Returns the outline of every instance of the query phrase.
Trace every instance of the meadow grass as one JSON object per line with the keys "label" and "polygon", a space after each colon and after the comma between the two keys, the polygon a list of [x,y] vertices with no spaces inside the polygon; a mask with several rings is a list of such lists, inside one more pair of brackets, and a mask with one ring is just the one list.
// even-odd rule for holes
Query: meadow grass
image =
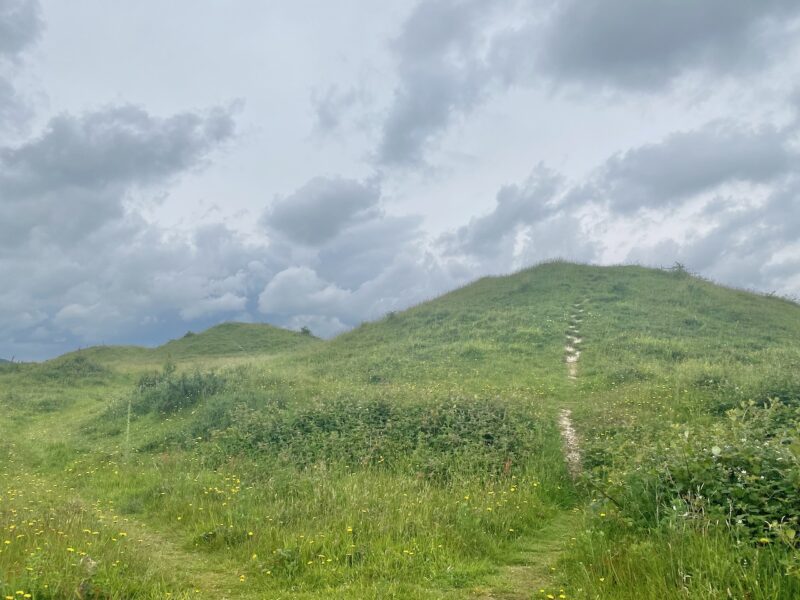
{"label": "meadow grass", "polygon": [[[791,302],[719,287],[678,270],[659,271],[634,267],[599,268],[555,262],[503,278],[487,279],[327,341],[264,327],[227,325],[153,349],[98,347],[38,365],[0,365],[1,530],[10,543],[0,551],[0,596],[123,598],[205,597],[250,598],[796,598],[800,593],[796,544],[798,473],[796,435],[800,402],[800,308]],[[571,408],[581,440],[584,474],[574,483],[565,464],[557,420],[560,409]],[[564,346],[569,324],[579,327],[581,356],[576,381],[568,380]],[[576,301],[584,308],[579,319],[572,317]]]}

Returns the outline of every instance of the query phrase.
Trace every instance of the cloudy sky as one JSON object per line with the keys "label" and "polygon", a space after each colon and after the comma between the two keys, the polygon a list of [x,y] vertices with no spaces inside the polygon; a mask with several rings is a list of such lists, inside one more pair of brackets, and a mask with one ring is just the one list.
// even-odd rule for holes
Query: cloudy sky
{"label": "cloudy sky", "polygon": [[450,0],[328,1],[192,0],[112,2],[105,0],[0,0],[0,358],[39,359],[98,342],[152,344],[226,320],[263,321],[329,336],[488,274],[499,274],[555,257],[594,263],[686,264],[689,269],[727,284],[798,297],[800,286],[800,4],[795,0]]}

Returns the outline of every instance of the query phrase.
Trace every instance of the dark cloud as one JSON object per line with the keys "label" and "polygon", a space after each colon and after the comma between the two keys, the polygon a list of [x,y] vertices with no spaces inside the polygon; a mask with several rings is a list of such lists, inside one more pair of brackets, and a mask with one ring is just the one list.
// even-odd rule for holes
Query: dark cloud
{"label": "dark cloud", "polygon": [[792,144],[794,129],[783,129],[768,125],[757,128],[751,128],[728,122],[716,122],[692,131],[674,133],[660,142],[639,147],[611,157],[591,182],[571,194],[572,202],[595,200],[608,203],[615,212],[628,213],[643,209],[654,209],[674,206],[695,195],[712,190],[726,183],[745,182],[759,184],[774,182],[790,173],[800,165],[800,156]]}
{"label": "dark cloud", "polygon": [[516,39],[518,50],[538,51],[537,66],[557,81],[645,90],[662,88],[686,73],[726,74],[764,65],[767,60],[786,49],[787,32],[783,27],[787,21],[800,15],[800,5],[793,0],[706,0],[702,2],[617,0],[568,0],[559,4],[552,17],[544,26],[521,30],[520,36],[529,38],[527,45]]}
{"label": "dark cloud", "polygon": [[284,237],[291,242],[312,246],[319,245],[335,237],[345,228],[351,225],[375,217],[380,196],[380,188],[377,182],[362,183],[351,179],[316,177],[289,196],[276,200],[267,210],[260,221],[270,231]]}

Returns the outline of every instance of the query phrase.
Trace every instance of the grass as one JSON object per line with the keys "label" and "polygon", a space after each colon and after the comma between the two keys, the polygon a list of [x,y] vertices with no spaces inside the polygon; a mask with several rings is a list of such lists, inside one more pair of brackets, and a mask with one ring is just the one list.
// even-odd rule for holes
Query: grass
{"label": "grass", "polygon": [[[84,350],[38,365],[0,364],[0,538],[0,597],[65,598],[331,598],[794,598],[800,595],[796,544],[800,386],[800,307],[790,302],[717,286],[684,273],[629,267],[600,268],[554,262],[503,278],[489,278],[328,341],[265,326],[228,324],[152,349],[103,347]],[[571,408],[581,440],[585,474],[573,482],[565,464],[557,422],[560,409]],[[564,338],[571,323],[581,330],[577,381],[567,379]],[[573,318],[573,304],[584,299],[582,319]]]}

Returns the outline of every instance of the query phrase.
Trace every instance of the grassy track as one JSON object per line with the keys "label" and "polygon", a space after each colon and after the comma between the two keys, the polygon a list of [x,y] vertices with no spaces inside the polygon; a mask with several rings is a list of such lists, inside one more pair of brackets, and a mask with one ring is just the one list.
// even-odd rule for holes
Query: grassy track
{"label": "grassy track", "polygon": [[[800,416],[800,308],[794,303],[716,286],[679,271],[657,271],[633,267],[601,268],[555,263],[502,278],[489,278],[325,342],[264,326],[225,325],[154,349],[101,347],[80,351],[40,365],[0,365],[0,598],[248,598],[800,598],[800,560],[796,548],[800,476],[797,433]],[[581,473],[571,476],[559,423],[562,409],[568,409],[580,443]]]}

